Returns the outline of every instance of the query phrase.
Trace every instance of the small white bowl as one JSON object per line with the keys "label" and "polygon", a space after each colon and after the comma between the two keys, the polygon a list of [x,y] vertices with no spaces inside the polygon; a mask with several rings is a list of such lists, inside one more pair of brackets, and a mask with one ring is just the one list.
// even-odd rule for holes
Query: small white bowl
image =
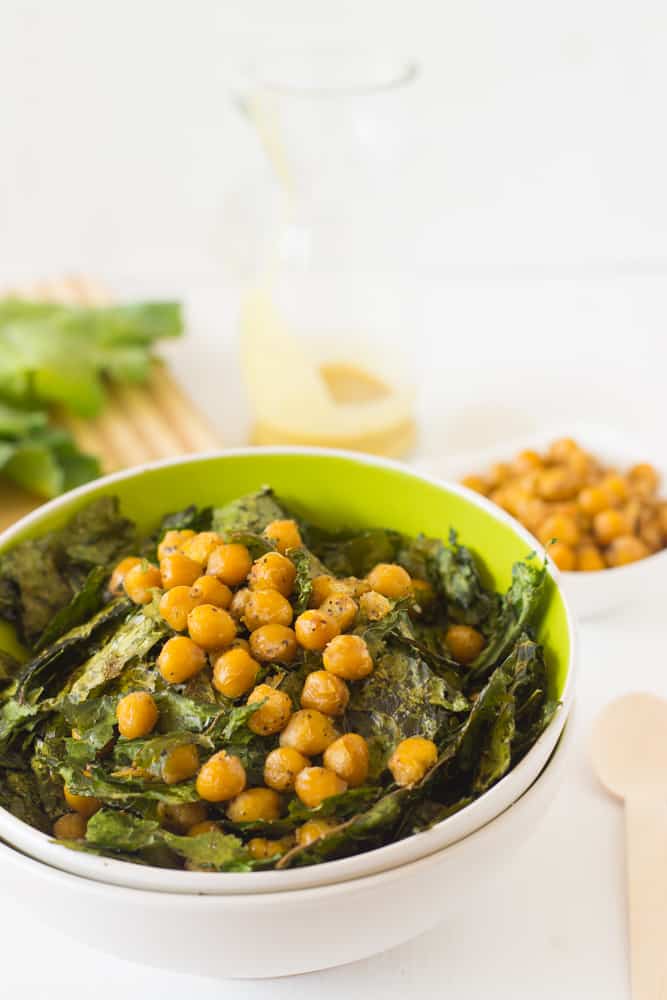
{"label": "small white bowl", "polygon": [[[654,465],[667,489],[667,462],[663,457],[664,448],[657,443],[636,440],[610,427],[582,424],[574,424],[548,429],[538,433],[510,439],[482,451],[447,456],[441,455],[424,458],[418,463],[420,470],[458,481],[467,474],[482,473],[493,463],[507,460],[522,449],[531,448],[542,450],[558,437],[571,436],[587,450],[610,466],[624,470],[641,461],[647,461]],[[575,613],[580,620],[590,619],[641,599],[643,594],[660,587],[667,578],[667,548],[644,559],[626,566],[606,569],[596,572],[559,572],[563,588]],[[535,548],[541,548],[540,542],[533,538]]]}
{"label": "small white bowl", "polygon": [[[443,920],[467,921],[473,934],[476,908],[488,895],[491,881],[502,876],[507,862],[538,831],[562,779],[573,726],[567,726],[549,762],[535,783],[508,810],[457,844],[399,868],[346,882],[296,891],[246,895],[208,896],[156,893],[107,885],[61,872],[0,844],[0,880],[6,905],[27,906],[32,916],[50,927],[65,928],[71,938],[121,958],[177,972],[225,978],[261,978],[310,972],[362,959],[405,942]],[[445,926],[441,939],[446,953],[447,935]],[[512,884],[504,884],[503,891],[512,891]]]}

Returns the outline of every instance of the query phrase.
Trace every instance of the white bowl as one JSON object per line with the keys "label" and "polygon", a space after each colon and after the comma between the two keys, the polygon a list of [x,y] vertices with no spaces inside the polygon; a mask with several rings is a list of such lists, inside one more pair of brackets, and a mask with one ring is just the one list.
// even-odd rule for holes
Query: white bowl
{"label": "white bowl", "polygon": [[[457,480],[468,474],[483,473],[493,462],[504,461],[524,448],[544,449],[551,441],[564,436],[572,437],[586,449],[607,464],[622,470],[642,461],[648,461],[656,467],[663,484],[667,485],[667,461],[663,457],[665,447],[656,442],[640,441],[609,427],[584,424],[573,424],[545,430],[536,434],[513,438],[481,451],[449,456],[440,455],[424,458],[418,463],[421,470]],[[648,591],[658,589],[667,578],[667,548],[644,559],[626,566],[606,569],[596,572],[560,572],[560,578],[566,595],[577,617],[582,620],[593,618],[638,600]],[[533,546],[541,548],[540,543],[531,535]]]}
{"label": "white bowl", "polygon": [[[474,935],[476,906],[488,899],[492,880],[503,875],[504,867],[528,839],[536,835],[561,782],[572,729],[569,725],[539,779],[505,812],[457,844],[390,871],[337,884],[288,892],[208,896],[156,893],[107,885],[63,873],[0,844],[0,881],[6,906],[26,906],[33,917],[50,927],[65,929],[71,938],[122,958],[178,972],[225,978],[255,978],[304,973],[359,960],[405,942],[443,920],[466,921]],[[443,948],[446,952],[447,930],[442,933]],[[503,891],[512,892],[512,884],[504,884]]]}
{"label": "white bowl", "polygon": [[[519,764],[477,800],[429,830],[384,847],[351,857],[298,869],[252,873],[208,873],[179,871],[143,866],[73,851],[57,844],[49,837],[0,808],[0,838],[24,853],[53,867],[87,878],[117,886],[168,893],[250,895],[287,892],[351,880],[403,866],[435,853],[467,836],[503,812],[531,786],[551,756],[565,723],[573,699],[576,655],[575,639],[571,617],[565,604],[570,651],[570,660],[560,706],[547,728]],[[395,471],[419,481],[425,481],[463,497],[472,504],[489,512],[495,520],[507,524],[526,545],[526,552],[534,546],[534,539],[520,524],[485,498],[458,485],[441,483],[431,477],[414,473],[395,462],[351,453],[299,448],[250,449],[252,456],[302,455],[327,456]],[[55,500],[19,523],[0,537],[0,548],[10,543],[28,523],[39,524],[41,518],[88,495],[119,488],[123,482],[171,466],[182,467],[187,488],[187,470],[202,462],[223,461],[228,456],[245,456],[249,450],[242,449],[211,456],[185,457],[152,464],[107,477]],[[552,576],[559,582],[559,572],[552,566]]]}

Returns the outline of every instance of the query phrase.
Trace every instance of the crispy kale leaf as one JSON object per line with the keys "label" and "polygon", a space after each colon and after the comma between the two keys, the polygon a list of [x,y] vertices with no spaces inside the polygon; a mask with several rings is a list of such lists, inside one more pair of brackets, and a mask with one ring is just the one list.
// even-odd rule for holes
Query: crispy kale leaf
{"label": "crispy kale leaf", "polygon": [[267,487],[257,492],[250,494],[213,511],[213,529],[225,537],[230,533],[241,532],[249,532],[259,536],[266,526],[273,520],[282,519],[287,516],[285,510],[276,499],[271,489]]}
{"label": "crispy kale leaf", "polygon": [[509,590],[500,600],[492,616],[486,624],[487,641],[483,650],[472,664],[469,679],[469,683],[479,683],[502,658],[508,654],[523,632],[535,617],[542,598],[546,577],[546,562],[540,563],[536,558],[530,558],[514,565],[512,572],[512,580]]}
{"label": "crispy kale leaf", "polygon": [[105,852],[135,852],[158,846],[166,846],[194,865],[205,870],[218,871],[249,871],[253,867],[249,853],[237,837],[216,830],[195,836],[179,836],[161,828],[158,822],[142,819],[128,812],[103,809],[94,815],[88,823],[85,842],[97,848],[103,848]]}
{"label": "crispy kale leaf", "polygon": [[326,532],[311,526],[305,526],[304,537],[307,545],[326,566],[329,572],[337,576],[364,576],[378,563],[395,561],[402,537],[398,532],[381,529],[357,531]]}
{"label": "crispy kale leaf", "polygon": [[114,562],[131,548],[135,533],[133,524],[120,514],[118,501],[111,497],[101,497],[79,511],[63,528],[36,539],[25,540],[0,556],[0,578],[3,582],[0,591],[0,615],[15,625],[22,640],[34,646],[54,617],[73,600],[94,567],[110,569]]}

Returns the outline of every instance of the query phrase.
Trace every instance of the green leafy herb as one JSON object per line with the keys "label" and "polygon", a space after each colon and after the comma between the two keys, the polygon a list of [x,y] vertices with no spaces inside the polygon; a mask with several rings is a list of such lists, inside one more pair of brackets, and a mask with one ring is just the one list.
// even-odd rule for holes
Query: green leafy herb
{"label": "green leafy herb", "polygon": [[80,451],[69,433],[63,428],[49,425],[49,417],[46,412],[38,410],[26,410],[0,401],[0,473],[33,494],[48,499],[66,490],[74,488],[99,475],[100,469],[97,459]]}
{"label": "green leafy herb", "polygon": [[140,305],[105,307],[76,307],[8,299],[0,302],[0,392],[10,401],[29,406],[60,403],[78,415],[88,417],[96,415],[104,405],[105,391],[102,379],[106,375],[122,380],[141,381],[147,377],[151,361],[151,347],[157,338],[178,336],[183,331],[180,307],[174,303],[151,303]]}

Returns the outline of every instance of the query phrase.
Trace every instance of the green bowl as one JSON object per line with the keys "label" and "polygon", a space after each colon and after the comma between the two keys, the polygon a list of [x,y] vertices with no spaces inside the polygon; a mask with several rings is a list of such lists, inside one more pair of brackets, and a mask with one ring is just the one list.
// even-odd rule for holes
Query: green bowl
{"label": "green bowl", "polygon": [[[487,582],[502,592],[510,585],[512,563],[525,558],[535,545],[530,535],[512,518],[481,496],[457,485],[443,483],[412,471],[392,461],[343,452],[301,448],[257,448],[163,461],[110,476],[56,499],[25,518],[0,536],[0,551],[63,525],[74,513],[98,495],[117,495],[124,513],[136,521],[141,531],[150,532],[165,513],[193,504],[217,506],[268,484],[297,512],[329,528],[382,526],[413,534],[421,533],[446,539],[451,527],[479,558]],[[131,887],[180,892],[245,893],[281,891],[354,878],[402,864],[438,850],[478,829],[513,803],[539,777],[559,738],[572,700],[574,636],[571,619],[559,585],[557,569],[550,567],[538,637],[544,645],[552,696],[561,699],[561,707],[532,749],[509,774],[473,803],[426,832],[366,854],[301,869],[253,874],[173,872],[98,858],[61,849],[45,836],[0,809],[0,837],[37,859],[81,875]],[[11,628],[0,629],[0,649],[21,653]]]}
{"label": "green bowl", "polygon": [[[25,538],[34,538],[63,525],[73,513],[94,498],[108,493],[119,497],[123,512],[137,522],[141,532],[150,532],[165,513],[191,505],[219,505],[268,484],[299,513],[328,528],[384,526],[411,534],[421,533],[446,539],[451,526],[459,532],[459,539],[479,556],[488,582],[501,592],[510,584],[511,566],[535,547],[530,537],[517,523],[475,493],[458,486],[442,484],[415,474],[395,463],[333,451],[271,448],[229,452],[211,457],[189,457],[132,470],[96,482],[45,505],[0,536],[0,551]],[[549,584],[539,638],[544,643],[555,695],[562,696],[570,655],[568,616],[563,598],[552,578]],[[18,652],[14,632],[4,626],[0,632],[0,649]]]}

